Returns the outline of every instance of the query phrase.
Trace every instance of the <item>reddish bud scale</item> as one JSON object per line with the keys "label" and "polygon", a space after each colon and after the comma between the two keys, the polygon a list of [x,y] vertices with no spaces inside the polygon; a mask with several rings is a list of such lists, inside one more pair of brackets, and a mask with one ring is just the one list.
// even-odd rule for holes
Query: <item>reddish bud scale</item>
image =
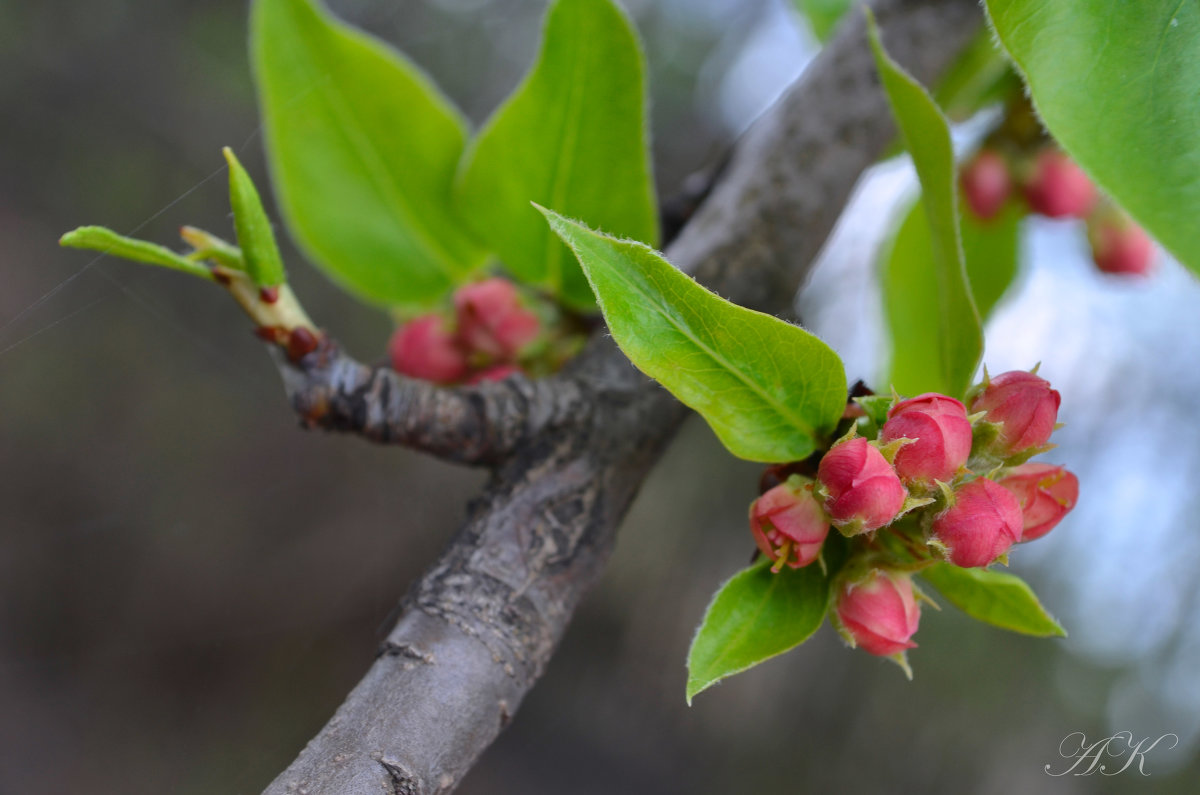
{"label": "reddish bud scale", "polygon": [[1027,371],[1010,371],[991,378],[971,405],[972,412],[986,412],[985,420],[1000,425],[1000,430],[996,444],[998,452],[1006,457],[1045,445],[1053,432],[1061,399],[1060,394],[1044,379]]}
{"label": "reddish bud scale", "polygon": [[950,482],[967,462],[972,446],[972,429],[963,404],[954,398],[935,393],[928,393],[899,402],[888,411],[888,419],[880,433],[880,441],[892,442],[902,438],[915,440],[899,449],[894,458],[895,469],[902,481],[932,486],[935,481]]}
{"label": "reddish bud scale", "polygon": [[232,277],[220,267],[214,267],[212,270],[213,276],[215,281],[222,286],[227,287],[232,284]]}
{"label": "reddish bud scale", "polygon": [[853,640],[856,646],[872,654],[891,657],[917,645],[910,640],[918,629],[920,616],[910,575],[874,569],[863,578],[847,584],[839,591],[835,610],[841,627]]}
{"label": "reddish bud scale", "polygon": [[1027,463],[1012,469],[997,482],[1016,497],[1022,513],[1022,530],[1021,541],[1030,541],[1047,535],[1075,505],[1078,499],[1078,478],[1061,466],[1039,463]]}
{"label": "reddish bud scale", "polygon": [[770,489],[750,505],[750,529],[760,551],[773,562],[775,572],[785,564],[793,569],[807,566],[817,559],[830,527],[829,522],[813,492],[811,483],[805,483],[797,477]]}
{"label": "reddish bud scale", "polygon": [[269,286],[265,287],[261,287],[259,291],[260,300],[264,303],[269,304],[274,304],[279,300],[280,291],[278,286]]}
{"label": "reddish bud scale", "polygon": [[290,332],[287,339],[287,353],[289,360],[295,363],[300,361],[306,355],[316,350],[319,345],[319,339],[312,331],[303,327],[297,327]]}
{"label": "reddish bud scale", "polygon": [[980,151],[962,170],[960,181],[964,199],[968,208],[978,218],[988,220],[997,215],[1006,203],[1012,191],[1012,182],[1007,162],[999,152],[985,149]]}
{"label": "reddish bud scale", "polygon": [[980,478],[959,488],[953,495],[952,504],[934,519],[931,529],[932,535],[946,547],[949,561],[961,567],[983,567],[989,565],[1022,538],[1022,522],[1021,506],[1011,492],[987,478]]}
{"label": "reddish bud scale", "polygon": [[893,468],[879,450],[869,444],[865,438],[857,437],[834,445],[821,460],[818,470],[818,477],[828,496],[824,506],[834,524],[848,531],[858,533],[871,531],[890,523],[900,511],[907,496],[907,492]]}

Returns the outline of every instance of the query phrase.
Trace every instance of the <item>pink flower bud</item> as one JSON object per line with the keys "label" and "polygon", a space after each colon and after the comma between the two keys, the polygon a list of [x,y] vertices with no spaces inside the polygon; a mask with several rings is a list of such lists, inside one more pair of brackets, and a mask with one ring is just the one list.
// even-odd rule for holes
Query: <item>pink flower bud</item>
{"label": "pink flower bud", "polygon": [[883,656],[892,656],[917,645],[909,640],[918,629],[920,609],[916,601],[910,575],[873,569],[862,579],[846,584],[839,592],[836,605],[837,619],[845,633],[853,639],[855,645],[872,654]]}
{"label": "pink flower bud", "polygon": [[1003,207],[1012,192],[1012,183],[1007,163],[1001,154],[993,150],[983,148],[962,169],[960,181],[964,199],[971,212],[980,219],[987,220],[993,218]]}
{"label": "pink flower bud", "polygon": [[1045,535],[1075,506],[1078,498],[1078,480],[1075,475],[1060,466],[1040,463],[1027,463],[1011,469],[998,483],[1016,496],[1022,512],[1023,526],[1021,541],[1030,541]]}
{"label": "pink flower bud", "polygon": [[981,567],[989,565],[1021,538],[1022,530],[1021,507],[1015,496],[1002,486],[985,478],[980,478],[959,488],[953,495],[952,504],[934,519],[931,530],[933,535],[946,547],[949,560],[956,565],[963,567]]}
{"label": "pink flower bud", "polygon": [[886,443],[905,438],[916,440],[900,448],[894,457],[894,467],[902,481],[930,485],[935,481],[950,482],[968,459],[972,445],[972,429],[963,403],[953,398],[933,392],[899,402],[888,411],[888,419],[880,433],[880,440]]}
{"label": "pink flower bud", "polygon": [[419,317],[397,328],[388,345],[389,358],[394,369],[405,375],[438,383],[446,384],[460,381],[467,374],[467,362],[465,353],[459,348],[455,336],[448,331],[444,319],[436,314],[427,314]]}
{"label": "pink flower bud", "polygon": [[805,567],[816,560],[830,527],[829,522],[812,490],[812,483],[805,483],[800,477],[794,477],[769,490],[752,503],[750,510],[750,529],[760,550],[775,563],[774,570],[778,571],[784,563],[793,568]]}
{"label": "pink flower bud", "polygon": [[1001,454],[1008,456],[1045,445],[1054,429],[1061,397],[1046,380],[1026,371],[1010,371],[991,378],[985,387],[973,401],[971,407],[972,412],[987,412],[985,420],[1000,426],[996,447]]}
{"label": "pink flower bud", "polygon": [[1154,243],[1144,230],[1121,212],[1101,213],[1088,221],[1088,236],[1094,261],[1100,271],[1107,273],[1143,276],[1150,271],[1154,261]]}
{"label": "pink flower bud", "polygon": [[1096,190],[1090,179],[1068,155],[1058,149],[1048,148],[1039,153],[1033,167],[1032,176],[1024,187],[1025,197],[1033,211],[1051,218],[1086,217],[1096,200]]}
{"label": "pink flower bud", "polygon": [[908,494],[895,471],[882,454],[861,436],[837,444],[826,453],[819,463],[818,477],[827,495],[824,507],[835,525],[852,534],[871,531],[890,523],[901,509]]}
{"label": "pink flower bud", "polygon": [[525,372],[519,366],[511,364],[499,364],[484,369],[475,373],[468,378],[467,384],[473,385],[485,382],[497,382],[505,379],[512,375]]}
{"label": "pink flower bud", "polygon": [[454,297],[461,339],[471,350],[502,358],[515,357],[523,347],[534,340],[540,333],[540,321],[537,315],[521,305],[519,294],[513,283],[501,278],[492,278],[459,288]]}

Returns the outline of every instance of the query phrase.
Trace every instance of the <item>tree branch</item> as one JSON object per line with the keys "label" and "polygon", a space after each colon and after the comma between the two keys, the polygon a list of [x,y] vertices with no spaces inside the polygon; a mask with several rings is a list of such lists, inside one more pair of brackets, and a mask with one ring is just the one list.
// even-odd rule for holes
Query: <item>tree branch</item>
{"label": "tree branch", "polygon": [[[482,496],[471,504],[466,522],[443,555],[404,598],[403,611],[368,673],[321,732],[265,791],[271,795],[291,793],[445,793],[452,789],[509,720],[546,665],[584,591],[597,578],[610,553],[617,528],[641,482],[687,413],[667,392],[638,374],[607,338],[598,337],[565,373],[544,382],[546,390],[573,392],[578,420],[519,435],[507,456],[481,456],[500,462]],[[707,201],[667,252],[671,261],[732,300],[760,309],[783,313],[862,172],[874,162],[895,135],[887,104],[880,90],[860,17],[848,23],[780,102],[746,134]],[[874,5],[890,52],[920,80],[932,83],[978,30],[982,17],[974,0],[882,0]],[[399,382],[343,362],[329,375],[333,383],[358,384],[345,394],[376,397],[378,405],[396,405],[376,381]],[[455,447],[454,431],[429,446],[446,451]],[[455,403],[447,412],[452,425],[465,411]],[[341,416],[369,415],[373,409],[362,405]],[[409,428],[410,436],[442,433]]]}
{"label": "tree branch", "polygon": [[495,466],[542,435],[555,433],[585,420],[592,406],[572,380],[515,378],[473,386],[445,388],[404,376],[386,367],[369,367],[348,356],[332,341],[322,340],[318,348],[294,364],[276,348],[272,348],[291,404],[306,426],[355,433],[375,442],[400,444],[463,464]]}

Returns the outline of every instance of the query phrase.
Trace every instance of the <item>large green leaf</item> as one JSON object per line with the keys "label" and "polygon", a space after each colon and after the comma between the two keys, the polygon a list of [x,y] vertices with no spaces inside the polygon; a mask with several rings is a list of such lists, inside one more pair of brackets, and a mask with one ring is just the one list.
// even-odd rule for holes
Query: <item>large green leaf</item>
{"label": "large green leaf", "polygon": [[1042,637],[1067,635],[1065,630],[1045,609],[1026,583],[1012,574],[977,568],[961,568],[948,563],[937,563],[922,572],[922,576],[927,580],[949,601],[975,619],[1015,632]]}
{"label": "large green leaf", "polygon": [[291,231],[308,255],[337,281],[367,299],[383,304],[420,305],[436,302],[483,261],[484,251],[470,239],[452,210],[451,193],[454,173],[466,139],[465,124],[456,110],[415,67],[387,45],[340,22],[311,0],[254,0],[251,45],[271,171],[280,204]]}
{"label": "large green leaf", "polygon": [[[935,300],[937,293],[936,276],[929,263],[934,259],[929,226],[920,202],[913,202],[889,245],[884,250],[882,274],[885,307],[893,352],[890,377],[885,383],[908,395],[938,390],[943,383],[937,358],[929,353],[938,349],[939,327]],[[990,221],[980,221],[964,211],[961,215],[962,244],[971,290],[982,318],[986,320],[1016,276],[1018,260],[1019,224],[1023,212],[1015,201]]]}
{"label": "large green leaf", "polygon": [[706,290],[643,244],[606,237],[549,210],[543,210],[553,230],[573,249],[592,286],[614,339],[634,364],[703,416],[732,454],[752,461],[787,462],[805,458],[831,433],[844,410],[847,390],[843,366],[837,354],[815,336],[777,318],[735,305]]}
{"label": "large green leaf", "polygon": [[548,12],[540,54],[529,75],[492,117],[469,148],[455,194],[462,217],[493,247],[509,270],[525,281],[544,286],[575,308],[594,308],[594,297],[572,256],[529,205],[532,200],[611,234],[657,246],[658,224],[645,115],[646,101],[641,48],[629,20],[611,0],[558,0]]}
{"label": "large green leaf", "polygon": [[829,605],[830,593],[829,581],[816,563],[800,569],[783,568],[777,575],[769,571],[771,561],[765,558],[736,575],[720,588],[706,612],[689,650],[686,697],[689,704],[695,695],[721,680],[789,650],[804,642],[820,627]]}
{"label": "large green leaf", "polygon": [[1019,261],[1020,224],[1026,212],[1022,206],[1014,201],[1006,205],[998,215],[984,222],[965,210],[960,212],[962,243],[969,284],[974,301],[983,323],[990,317],[996,305],[1016,278]]}
{"label": "large green leaf", "polygon": [[1025,78],[1041,118],[1062,147],[1109,193],[1185,265],[1200,274],[1200,141],[1200,4],[1178,0],[1141,0],[1125,2],[1098,2],[1094,0],[988,0],[986,5],[996,33]]}
{"label": "large green leaf", "polygon": [[888,279],[885,285],[889,309],[902,306],[905,318],[930,315],[937,326],[932,345],[913,346],[902,340],[894,340],[896,374],[906,381],[909,376],[901,374],[901,366],[917,365],[923,389],[961,397],[969,386],[982,354],[982,327],[968,285],[959,232],[954,158],[948,123],[928,92],[887,55],[879,40],[878,30],[872,18],[870,22],[871,43],[880,76],[906,147],[912,158],[922,189],[921,203],[928,226],[931,257],[924,263],[914,263],[914,269],[901,280]]}

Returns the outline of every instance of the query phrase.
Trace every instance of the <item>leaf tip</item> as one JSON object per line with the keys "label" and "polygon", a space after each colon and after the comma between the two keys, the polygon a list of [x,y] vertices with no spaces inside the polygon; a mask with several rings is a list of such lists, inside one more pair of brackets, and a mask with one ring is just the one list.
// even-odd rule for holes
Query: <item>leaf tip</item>
{"label": "leaf tip", "polygon": [[696,696],[710,687],[714,682],[704,683],[689,677],[685,692],[685,697],[686,703],[689,708],[693,706],[693,701]]}

